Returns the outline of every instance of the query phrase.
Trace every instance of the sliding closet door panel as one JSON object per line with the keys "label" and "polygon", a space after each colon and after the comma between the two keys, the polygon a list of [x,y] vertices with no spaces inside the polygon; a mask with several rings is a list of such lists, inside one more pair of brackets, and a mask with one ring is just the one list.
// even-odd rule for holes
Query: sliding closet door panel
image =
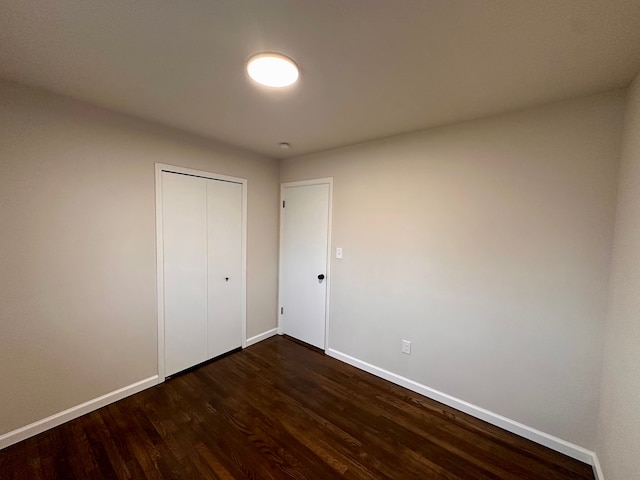
{"label": "sliding closet door panel", "polygon": [[166,375],[171,375],[208,359],[207,334],[208,326],[207,301],[207,179],[178,174],[162,172],[163,209],[165,350],[165,363]]}
{"label": "sliding closet door panel", "polygon": [[242,204],[242,184],[211,180],[207,184],[208,192],[207,196],[208,266],[208,296],[209,330],[208,342],[210,358],[220,355],[241,346],[242,342]]}

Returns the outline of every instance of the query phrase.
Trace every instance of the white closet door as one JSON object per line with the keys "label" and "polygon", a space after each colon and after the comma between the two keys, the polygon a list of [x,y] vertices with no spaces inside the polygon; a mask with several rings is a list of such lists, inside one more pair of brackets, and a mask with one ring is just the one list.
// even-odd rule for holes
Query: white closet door
{"label": "white closet door", "polygon": [[168,376],[207,360],[208,356],[207,333],[208,328],[207,281],[207,190],[208,180],[192,176],[162,172],[164,267],[165,366],[165,374]]}
{"label": "white closet door", "polygon": [[208,258],[208,316],[209,330],[208,337],[209,359],[242,346],[242,202],[243,193],[241,184],[223,181],[209,180],[207,184],[207,202]]}

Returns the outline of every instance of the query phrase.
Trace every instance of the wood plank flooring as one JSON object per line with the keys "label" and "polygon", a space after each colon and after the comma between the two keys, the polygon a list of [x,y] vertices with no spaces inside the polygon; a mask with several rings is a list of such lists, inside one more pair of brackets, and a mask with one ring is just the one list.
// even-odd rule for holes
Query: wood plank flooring
{"label": "wood plank flooring", "polygon": [[473,479],[537,480],[594,479],[591,467],[356,369],[286,338],[275,337],[169,380],[164,383],[0,451],[0,479],[253,479]]}

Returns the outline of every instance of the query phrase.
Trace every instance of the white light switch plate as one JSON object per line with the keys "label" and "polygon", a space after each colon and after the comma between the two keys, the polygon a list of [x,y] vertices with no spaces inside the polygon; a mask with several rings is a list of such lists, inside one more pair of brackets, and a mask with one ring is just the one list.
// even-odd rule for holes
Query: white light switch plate
{"label": "white light switch plate", "polygon": [[343,255],[343,249],[341,247],[337,247],[339,248],[336,248],[336,257],[337,259],[341,259]]}

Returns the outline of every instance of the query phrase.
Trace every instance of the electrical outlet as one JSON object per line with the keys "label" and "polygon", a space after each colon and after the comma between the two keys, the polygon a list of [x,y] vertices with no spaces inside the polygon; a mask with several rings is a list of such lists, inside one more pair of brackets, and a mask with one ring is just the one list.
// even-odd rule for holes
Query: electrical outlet
{"label": "electrical outlet", "polygon": [[407,340],[402,340],[402,343],[401,352],[405,354],[410,355],[411,353],[411,341]]}
{"label": "electrical outlet", "polygon": [[341,247],[337,247],[336,250],[336,257],[337,259],[341,259],[343,255],[343,249]]}

